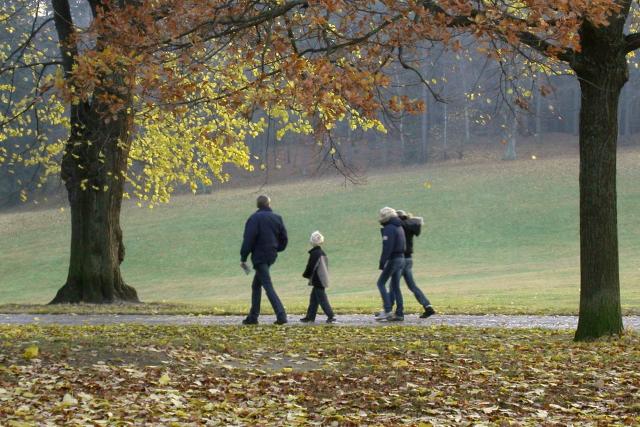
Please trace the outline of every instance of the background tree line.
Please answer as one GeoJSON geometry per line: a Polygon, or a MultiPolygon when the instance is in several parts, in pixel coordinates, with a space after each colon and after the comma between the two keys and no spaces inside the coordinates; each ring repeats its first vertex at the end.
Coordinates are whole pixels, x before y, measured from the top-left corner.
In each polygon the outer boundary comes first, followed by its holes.
{"type": "MultiPolygon", "coordinates": [[[[556,75],[548,78],[549,93],[544,96],[538,88],[523,89],[531,96],[528,109],[518,108],[500,89],[502,75],[479,54],[470,51],[463,54],[443,51],[435,64],[423,64],[423,72],[433,80],[433,87],[442,98],[436,100],[422,85],[413,72],[398,67],[393,84],[386,93],[386,97],[416,96],[425,102],[425,112],[414,113],[385,111],[380,116],[388,132],[354,130],[345,122],[338,123],[331,135],[342,164],[335,167],[328,155],[332,145],[319,145],[313,135],[303,136],[290,133],[278,139],[279,124],[263,111],[255,115],[266,119],[270,129],[256,137],[247,137],[246,142],[253,157],[254,173],[231,167],[233,185],[262,183],[266,179],[271,181],[315,176],[327,173],[364,173],[380,168],[467,158],[470,149],[475,153],[485,151],[489,156],[502,149],[504,161],[518,158],[518,141],[525,139],[541,143],[547,134],[565,134],[568,138],[577,140],[579,125],[580,91],[572,75],[556,75]]],[[[21,164],[0,164],[0,209],[42,202],[48,198],[62,195],[64,185],[57,174],[41,184],[34,178],[38,171],[21,164]],[[22,194],[27,190],[31,196],[27,201],[22,194]]],[[[640,131],[640,122],[634,119],[640,114],[640,102],[637,96],[639,71],[634,62],[630,68],[631,79],[621,95],[619,122],[620,143],[624,145],[637,144],[635,136],[640,131]]],[[[21,147],[20,137],[10,137],[5,145],[10,152],[21,147]]],[[[63,130],[53,126],[42,131],[61,134],[63,130]]],[[[200,192],[210,192],[219,185],[199,187],[200,192]]],[[[561,150],[567,139],[552,138],[561,150]]],[[[178,192],[191,192],[190,186],[183,186],[178,192]]],[[[30,90],[24,85],[18,85],[17,92],[30,90]]],[[[32,122],[34,134],[38,131],[32,122]]]]}

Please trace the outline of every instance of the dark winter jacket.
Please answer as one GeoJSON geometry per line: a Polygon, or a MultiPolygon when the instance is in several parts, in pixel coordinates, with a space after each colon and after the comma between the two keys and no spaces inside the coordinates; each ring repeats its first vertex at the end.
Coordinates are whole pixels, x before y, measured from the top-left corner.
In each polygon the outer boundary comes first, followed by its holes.
{"type": "Polygon", "coordinates": [[[414,236],[419,236],[421,232],[422,220],[421,218],[408,218],[401,220],[403,229],[405,233],[406,243],[405,258],[411,258],[413,253],[413,240],[414,236]]]}
{"type": "Polygon", "coordinates": [[[328,259],[321,247],[317,246],[309,251],[309,259],[305,270],[303,273],[302,277],[309,279],[309,285],[316,287],[320,287],[325,288],[329,286],[327,273],[328,263],[328,259]],[[324,266],[318,264],[323,257],[324,266]],[[320,272],[321,267],[325,269],[324,273],[320,272]]]}
{"type": "Polygon", "coordinates": [[[406,240],[404,231],[400,219],[396,218],[392,218],[384,224],[382,230],[381,230],[383,242],[382,252],[380,260],[379,267],[382,270],[387,262],[392,259],[403,257],[406,249],[406,240]]]}
{"type": "Polygon", "coordinates": [[[288,238],[286,229],[284,225],[282,217],[272,212],[271,208],[262,208],[250,216],[245,225],[243,244],[241,248],[241,261],[245,263],[250,253],[252,262],[255,265],[264,263],[273,264],[277,257],[277,253],[285,250],[288,243],[288,238]]]}

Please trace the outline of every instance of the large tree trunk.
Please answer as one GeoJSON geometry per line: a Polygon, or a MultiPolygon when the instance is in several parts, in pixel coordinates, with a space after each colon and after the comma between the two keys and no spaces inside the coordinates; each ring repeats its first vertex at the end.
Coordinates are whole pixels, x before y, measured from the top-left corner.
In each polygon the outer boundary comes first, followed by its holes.
{"type": "Polygon", "coordinates": [[[111,303],[120,301],[139,302],[135,289],[125,284],[121,275],[120,266],[125,254],[120,223],[120,216],[123,193],[123,176],[126,171],[129,142],[130,118],[123,111],[114,122],[105,123],[103,114],[96,112],[95,103],[90,112],[82,111],[86,104],[76,108],[74,129],[79,129],[71,135],[62,165],[62,177],[68,192],[71,214],[72,228],[70,262],[67,281],[50,303],[111,303]]]}
{"type": "MultiPolygon", "coordinates": [[[[72,229],[70,261],[67,281],[50,303],[110,303],[118,301],[138,301],[136,290],[124,284],[120,271],[120,264],[124,258],[124,248],[120,223],[120,214],[130,143],[130,132],[132,128],[131,97],[130,87],[134,83],[119,72],[112,71],[102,77],[102,85],[96,89],[92,100],[71,104],[70,113],[71,131],[62,162],[61,175],[66,187],[71,210],[72,229]],[[123,105],[114,116],[112,105],[103,103],[101,99],[121,101],[123,105]]],[[[79,51],[73,38],[74,28],[69,0],[52,0],[55,24],[62,56],[66,79],[72,83],[73,70],[79,51]]],[[[89,2],[94,16],[100,1],[89,2]]],[[[103,40],[97,38],[96,49],[104,48],[103,40]]]]}
{"type": "Polygon", "coordinates": [[[623,32],[614,24],[606,28],[595,28],[585,23],[581,33],[583,50],[574,66],[580,80],[581,92],[580,133],[580,226],[581,282],[579,323],[575,336],[576,340],[586,340],[608,335],[620,334],[623,329],[621,313],[618,250],[616,181],[616,156],[618,129],[618,107],[621,90],[629,76],[624,53],[616,43],[616,32],[623,32]]]}

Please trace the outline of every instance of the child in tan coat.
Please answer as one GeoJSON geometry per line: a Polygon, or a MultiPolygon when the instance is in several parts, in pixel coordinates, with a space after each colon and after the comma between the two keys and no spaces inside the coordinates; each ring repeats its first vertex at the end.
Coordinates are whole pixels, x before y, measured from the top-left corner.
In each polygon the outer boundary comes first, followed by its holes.
{"type": "Polygon", "coordinates": [[[321,246],[324,242],[324,236],[318,231],[311,233],[310,242],[313,247],[309,252],[309,258],[303,277],[309,280],[308,284],[312,287],[308,309],[305,317],[299,320],[305,323],[310,322],[314,322],[319,305],[327,316],[326,323],[333,323],[337,321],[329,302],[325,289],[329,286],[328,259],[326,253],[323,251],[321,246]]]}

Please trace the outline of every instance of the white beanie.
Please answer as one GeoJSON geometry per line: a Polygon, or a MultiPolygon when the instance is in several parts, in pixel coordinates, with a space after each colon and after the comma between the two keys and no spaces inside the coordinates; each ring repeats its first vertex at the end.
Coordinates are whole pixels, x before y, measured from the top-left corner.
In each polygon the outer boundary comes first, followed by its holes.
{"type": "Polygon", "coordinates": [[[315,231],[311,234],[310,239],[310,243],[314,246],[319,246],[323,244],[324,242],[324,237],[319,231],[315,231]]]}
{"type": "Polygon", "coordinates": [[[396,210],[390,207],[383,207],[379,212],[379,221],[380,223],[384,223],[397,216],[396,210]]]}

